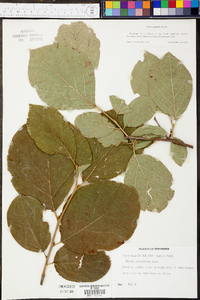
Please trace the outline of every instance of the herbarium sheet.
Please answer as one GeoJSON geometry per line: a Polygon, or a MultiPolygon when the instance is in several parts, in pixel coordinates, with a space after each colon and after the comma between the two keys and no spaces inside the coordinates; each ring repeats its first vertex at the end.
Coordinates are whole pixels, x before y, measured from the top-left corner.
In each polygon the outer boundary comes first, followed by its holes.
{"type": "Polygon", "coordinates": [[[5,20],[3,24],[3,211],[3,278],[2,299],[112,297],[138,297],[195,298],[197,294],[197,241],[196,222],[197,211],[196,192],[197,188],[196,147],[196,37],[195,20],[5,20]]]}

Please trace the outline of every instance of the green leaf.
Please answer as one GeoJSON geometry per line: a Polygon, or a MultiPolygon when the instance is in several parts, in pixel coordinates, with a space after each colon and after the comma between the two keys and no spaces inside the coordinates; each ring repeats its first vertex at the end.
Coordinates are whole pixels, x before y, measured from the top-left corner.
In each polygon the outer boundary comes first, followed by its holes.
{"type": "Polygon", "coordinates": [[[111,145],[119,145],[121,141],[125,141],[123,133],[110,122],[109,122],[107,118],[106,118],[100,114],[95,112],[90,112],[79,115],[76,119],[75,124],[86,138],[98,138],[99,142],[101,142],[104,147],[108,147],[111,145]]]}
{"type": "Polygon", "coordinates": [[[109,147],[111,145],[118,145],[122,142],[127,143],[127,140],[124,139],[124,135],[123,134],[120,130],[116,129],[114,129],[111,133],[106,136],[99,138],[98,139],[101,144],[105,147],[109,147]]]}
{"type": "Polygon", "coordinates": [[[137,151],[136,155],[137,154],[141,154],[142,153],[138,153],[138,149],[139,150],[146,148],[152,144],[154,142],[152,141],[138,140],[136,140],[134,144],[134,151],[137,151]]]}
{"type": "Polygon", "coordinates": [[[126,170],[127,164],[131,157],[133,152],[129,146],[122,144],[118,146],[112,146],[105,148],[99,143],[97,139],[93,138],[94,139],[88,139],[88,142],[92,151],[92,156],[93,158],[92,163],[83,173],[83,180],[90,182],[95,182],[101,180],[109,179],[113,178],[117,176],[126,170]]]}
{"type": "Polygon", "coordinates": [[[102,112],[101,115],[105,117],[117,128],[120,128],[115,124],[117,123],[115,123],[107,117],[107,115],[109,116],[119,124],[121,128],[123,128],[125,132],[129,135],[133,134],[131,133],[138,127],[124,127],[124,115],[117,115],[117,113],[112,109],[113,110],[106,111],[106,115],[105,116],[102,112]]]}
{"type": "Polygon", "coordinates": [[[110,268],[110,259],[104,252],[100,252],[96,255],[89,255],[79,254],[71,251],[64,246],[58,250],[54,259],[54,262],[56,270],[61,276],[67,280],[71,281],[80,282],[93,282],[98,280],[106,274],[110,268]]]}
{"type": "Polygon", "coordinates": [[[7,221],[10,228],[11,233],[15,240],[23,247],[28,250],[36,252],[44,251],[50,243],[51,237],[49,231],[49,227],[48,223],[42,221],[43,215],[43,208],[41,204],[35,199],[31,197],[21,196],[17,196],[12,202],[8,210],[7,217],[7,221]]]}
{"type": "Polygon", "coordinates": [[[79,51],[80,52],[85,54],[88,58],[88,62],[92,62],[91,63],[95,69],[98,67],[100,55],[100,42],[97,38],[96,35],[93,30],[84,23],[82,22],[74,22],[69,25],[64,24],[60,26],[57,36],[54,40],[60,45],[70,46],[71,48],[79,51]]]}
{"type": "Polygon", "coordinates": [[[152,138],[155,137],[163,137],[167,135],[167,133],[163,128],[158,126],[147,125],[136,129],[133,134],[133,136],[140,137],[152,138]]]}
{"type": "Polygon", "coordinates": [[[138,61],[133,70],[131,75],[132,77],[131,82],[131,86],[134,93],[137,93],[142,96],[148,96],[149,94],[149,73],[152,66],[160,60],[154,55],[148,52],[145,52],[144,55],[144,60],[142,61],[138,61]]]}
{"type": "Polygon", "coordinates": [[[141,154],[139,155],[134,155],[131,159],[128,165],[127,171],[125,175],[125,183],[130,186],[134,186],[138,192],[139,196],[140,205],[142,210],[146,210],[146,209],[150,211],[157,210],[157,212],[161,212],[168,205],[168,201],[171,200],[175,192],[170,188],[172,184],[172,178],[171,174],[165,166],[161,162],[150,156],[141,154]]]}
{"type": "Polygon", "coordinates": [[[35,105],[30,105],[29,116],[27,123],[28,132],[35,142],[38,147],[43,151],[48,154],[60,153],[65,155],[69,158],[74,162],[76,154],[76,143],[73,131],[69,125],[64,119],[62,115],[55,109],[53,108],[35,105]]]}
{"type": "MultiPolygon", "coordinates": [[[[187,148],[177,144],[171,143],[170,150],[170,154],[173,159],[177,165],[182,166],[185,161],[187,157],[188,152],[187,149],[187,148]]],[[[183,142],[181,140],[176,138],[176,140],[181,141],[179,142],[183,142]]]]}
{"type": "Polygon", "coordinates": [[[113,108],[117,115],[119,114],[123,114],[127,112],[129,112],[129,108],[128,105],[126,105],[125,101],[113,95],[111,96],[110,97],[110,101],[113,108]]]}
{"type": "Polygon", "coordinates": [[[60,154],[48,155],[41,151],[35,144],[27,132],[26,126],[23,126],[22,129],[17,132],[13,138],[9,149],[8,158],[8,169],[12,175],[12,183],[18,193],[38,199],[45,208],[55,211],[61,204],[71,188],[74,181],[74,166],[70,159],[65,156],[60,154]]]}
{"type": "Polygon", "coordinates": [[[38,94],[42,101],[55,108],[60,110],[75,109],[89,109],[93,108],[95,101],[95,84],[94,69],[92,65],[88,60],[88,57],[83,53],[81,53],[77,50],[58,44],[54,44],[35,49],[30,51],[30,58],[28,72],[30,84],[36,89],[38,94]]]}
{"type": "Polygon", "coordinates": [[[189,72],[183,64],[174,56],[170,53],[167,53],[159,62],[153,65],[150,72],[149,85],[149,89],[151,97],[159,109],[164,113],[176,119],[180,117],[186,109],[189,103],[192,93],[192,78],[189,72]]]}
{"type": "Polygon", "coordinates": [[[124,114],[124,122],[125,126],[132,127],[137,127],[141,125],[145,122],[152,118],[156,111],[156,107],[149,96],[140,96],[132,101],[129,105],[129,111],[124,114]]]}
{"type": "Polygon", "coordinates": [[[82,172],[91,164],[92,160],[92,155],[89,143],[88,142],[86,139],[76,127],[70,123],[69,124],[70,126],[73,131],[75,137],[76,145],[76,156],[75,160],[76,164],[79,166],[79,171],[82,172]]]}
{"type": "MultiPolygon", "coordinates": [[[[135,137],[152,138],[165,137],[167,134],[167,132],[162,128],[158,126],[146,125],[148,126],[145,126],[138,128],[133,132],[133,136],[135,137]]],[[[134,149],[135,151],[141,149],[145,148],[152,144],[153,142],[154,141],[137,140],[134,145],[134,149]]]]}
{"type": "Polygon", "coordinates": [[[84,186],[78,189],[73,198],[62,220],[60,229],[61,233],[61,241],[72,251],[83,254],[97,254],[98,251],[114,249],[118,247],[131,237],[137,225],[137,220],[139,216],[140,207],[136,190],[123,184],[112,181],[102,181],[84,186]]]}

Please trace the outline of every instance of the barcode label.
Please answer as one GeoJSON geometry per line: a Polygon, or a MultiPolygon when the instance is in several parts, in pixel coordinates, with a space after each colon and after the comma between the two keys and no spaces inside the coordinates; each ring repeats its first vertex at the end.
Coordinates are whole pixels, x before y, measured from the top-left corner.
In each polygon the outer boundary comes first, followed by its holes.
{"type": "Polygon", "coordinates": [[[98,295],[105,294],[105,289],[103,290],[84,290],[84,294],[87,295],[98,295]]]}
{"type": "Polygon", "coordinates": [[[101,284],[97,285],[93,284],[80,284],[78,290],[78,297],[80,298],[95,297],[99,298],[100,297],[108,298],[111,297],[111,288],[109,284],[101,284]]]}

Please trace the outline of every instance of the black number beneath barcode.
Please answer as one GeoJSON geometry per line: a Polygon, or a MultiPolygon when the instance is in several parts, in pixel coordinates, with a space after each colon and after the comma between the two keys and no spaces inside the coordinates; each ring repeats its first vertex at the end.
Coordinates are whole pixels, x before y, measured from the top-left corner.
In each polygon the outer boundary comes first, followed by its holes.
{"type": "Polygon", "coordinates": [[[105,289],[101,290],[84,290],[84,294],[87,295],[103,294],[105,294],[105,289]]]}

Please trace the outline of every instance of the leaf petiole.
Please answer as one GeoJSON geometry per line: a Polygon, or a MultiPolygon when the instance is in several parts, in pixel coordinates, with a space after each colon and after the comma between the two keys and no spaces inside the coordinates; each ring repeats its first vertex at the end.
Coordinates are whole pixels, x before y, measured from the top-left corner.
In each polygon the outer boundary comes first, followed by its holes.
{"type": "Polygon", "coordinates": [[[171,129],[169,138],[172,139],[174,134],[174,129],[177,121],[176,119],[173,123],[173,121],[170,117],[170,120],[172,127],[171,129]]]}
{"type": "Polygon", "coordinates": [[[61,241],[57,243],[54,243],[53,247],[54,245],[54,247],[62,243],[61,242],[61,241]]]}

